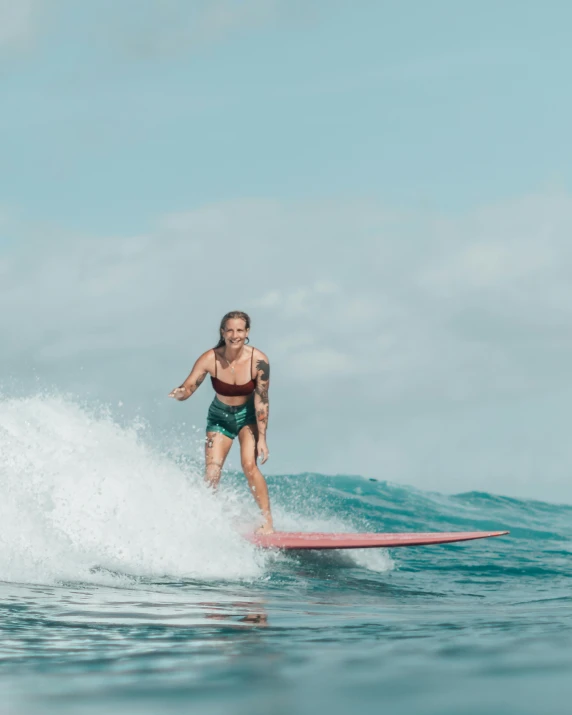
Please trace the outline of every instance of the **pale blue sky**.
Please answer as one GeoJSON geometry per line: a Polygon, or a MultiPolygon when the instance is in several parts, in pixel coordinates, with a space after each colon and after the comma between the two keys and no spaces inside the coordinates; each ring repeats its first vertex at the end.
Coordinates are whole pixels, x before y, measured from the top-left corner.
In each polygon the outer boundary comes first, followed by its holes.
{"type": "Polygon", "coordinates": [[[568,2],[484,1],[317,2],[292,0],[126,1],[0,0],[0,335],[0,389],[31,393],[46,385],[94,403],[107,402],[147,418],[154,429],[179,434],[183,421],[202,427],[211,392],[206,386],[182,407],[164,396],[185,377],[195,358],[215,341],[219,317],[229,309],[247,309],[253,316],[253,342],[269,354],[273,367],[270,471],[356,473],[450,491],[479,489],[572,502],[572,444],[568,438],[572,350],[572,93],[570,88],[572,7],[568,2]]]}
{"type": "Polygon", "coordinates": [[[30,14],[31,35],[21,47],[6,47],[2,61],[2,107],[0,126],[4,137],[1,166],[2,202],[22,214],[92,231],[143,230],[158,215],[231,198],[257,196],[292,198],[375,196],[392,205],[457,210],[550,187],[569,187],[572,180],[572,94],[570,90],[572,5],[566,2],[495,1],[295,2],[212,1],[231,16],[226,24],[215,15],[204,19],[208,3],[99,0],[82,3],[37,1],[30,14]]]}

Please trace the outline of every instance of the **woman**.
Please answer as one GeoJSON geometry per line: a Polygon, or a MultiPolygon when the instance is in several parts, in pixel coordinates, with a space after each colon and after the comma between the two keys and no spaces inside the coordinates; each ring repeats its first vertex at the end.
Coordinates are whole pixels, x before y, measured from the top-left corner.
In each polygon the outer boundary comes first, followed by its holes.
{"type": "Polygon", "coordinates": [[[266,482],[257,465],[257,456],[263,465],[269,456],[266,437],[269,409],[268,391],[269,385],[269,364],[267,356],[256,348],[246,345],[249,341],[250,319],[246,313],[234,311],[224,315],[220,325],[220,338],[217,346],[201,355],[183,384],[168,395],[180,401],[188,399],[200,386],[207,374],[211,375],[212,384],[216,395],[208,411],[205,455],[207,483],[214,488],[218,485],[223,465],[234,440],[238,435],[241,452],[241,464],[255,499],[262,512],[264,521],[257,533],[273,533],[273,525],[266,482]]]}

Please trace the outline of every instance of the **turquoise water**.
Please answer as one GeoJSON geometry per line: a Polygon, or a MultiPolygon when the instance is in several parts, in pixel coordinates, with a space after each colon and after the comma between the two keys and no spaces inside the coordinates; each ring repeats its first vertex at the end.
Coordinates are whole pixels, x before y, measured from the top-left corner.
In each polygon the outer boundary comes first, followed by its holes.
{"type": "Polygon", "coordinates": [[[572,507],[513,499],[475,492],[446,496],[355,476],[287,475],[268,479],[279,527],[289,530],[439,531],[511,529],[508,537],[456,545],[338,553],[312,552],[289,555],[256,551],[237,533],[252,524],[256,515],[240,476],[229,473],[217,498],[203,488],[194,461],[149,447],[137,429],[121,428],[105,416],[95,417],[64,401],[35,400],[5,403],[0,411],[1,480],[3,496],[0,513],[0,713],[123,713],[127,712],[276,713],[349,713],[512,715],[570,713],[572,689],[572,507]]]}

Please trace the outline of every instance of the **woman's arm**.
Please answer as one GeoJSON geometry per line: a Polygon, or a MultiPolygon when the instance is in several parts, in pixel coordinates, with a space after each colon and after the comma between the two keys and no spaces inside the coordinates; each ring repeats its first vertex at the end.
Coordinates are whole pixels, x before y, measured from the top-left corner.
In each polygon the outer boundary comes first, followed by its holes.
{"type": "Polygon", "coordinates": [[[203,354],[196,362],[191,372],[182,385],[172,390],[169,396],[180,401],[188,399],[198,388],[201,385],[209,371],[210,362],[208,358],[213,359],[213,352],[210,350],[203,354]]]}
{"type": "Polygon", "coordinates": [[[266,435],[269,413],[269,400],[268,395],[270,370],[268,358],[261,352],[257,350],[256,363],[256,385],[254,397],[254,402],[259,436],[257,449],[263,465],[268,457],[268,448],[266,442],[266,435]]]}

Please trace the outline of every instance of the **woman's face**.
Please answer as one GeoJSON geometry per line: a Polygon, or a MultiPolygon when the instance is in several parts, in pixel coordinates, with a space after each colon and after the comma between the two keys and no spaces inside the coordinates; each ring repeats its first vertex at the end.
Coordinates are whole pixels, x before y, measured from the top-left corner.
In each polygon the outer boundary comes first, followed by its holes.
{"type": "Polygon", "coordinates": [[[244,320],[239,318],[229,319],[226,323],[224,330],[222,331],[222,335],[227,345],[235,348],[240,347],[244,344],[249,332],[246,328],[246,324],[244,320]]]}

